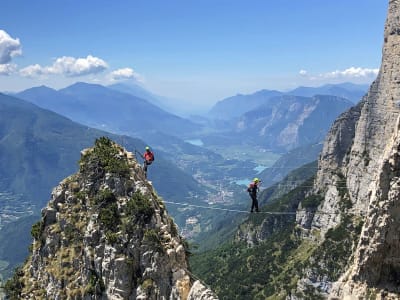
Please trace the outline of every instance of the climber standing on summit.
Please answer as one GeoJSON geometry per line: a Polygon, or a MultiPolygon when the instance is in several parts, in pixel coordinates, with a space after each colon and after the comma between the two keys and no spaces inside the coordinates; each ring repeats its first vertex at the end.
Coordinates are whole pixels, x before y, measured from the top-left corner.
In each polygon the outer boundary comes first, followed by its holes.
{"type": "Polygon", "coordinates": [[[146,150],[142,157],[144,160],[143,164],[143,168],[145,175],[146,179],[147,177],[147,169],[148,165],[151,165],[154,160],[154,155],[152,151],[151,152],[150,147],[146,146],[145,150],[146,150]]]}
{"type": "Polygon", "coordinates": [[[252,200],[252,204],[250,212],[252,213],[255,208],[256,213],[257,212],[259,212],[257,196],[257,192],[259,191],[259,187],[260,181],[258,178],[254,178],[252,182],[249,185],[247,189],[248,192],[252,200]]]}

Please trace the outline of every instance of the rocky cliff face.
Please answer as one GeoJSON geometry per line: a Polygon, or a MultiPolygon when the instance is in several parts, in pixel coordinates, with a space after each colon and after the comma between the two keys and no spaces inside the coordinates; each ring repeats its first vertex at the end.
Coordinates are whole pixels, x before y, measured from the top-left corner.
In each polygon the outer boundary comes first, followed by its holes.
{"type": "Polygon", "coordinates": [[[194,280],[188,270],[187,255],[187,246],[178,234],[177,227],[167,213],[163,201],[159,198],[149,182],[145,180],[143,172],[130,153],[106,138],[99,138],[94,147],[83,151],[80,163],[80,171],[62,181],[53,191],[50,202],[42,211],[42,220],[33,226],[32,231],[34,238],[31,255],[18,275],[18,298],[25,299],[217,299],[215,295],[198,281],[194,280]]]}
{"type": "MultiPolygon", "coordinates": [[[[326,140],[319,162],[319,168],[314,193],[324,195],[324,200],[314,215],[306,217],[299,216],[298,221],[307,232],[309,238],[319,236],[316,243],[324,244],[326,237],[342,231],[342,244],[348,243],[342,256],[337,258],[342,264],[339,269],[341,276],[328,278],[320,275],[310,267],[307,278],[300,281],[299,286],[307,282],[315,287],[325,286],[324,290],[331,299],[400,299],[400,244],[399,240],[400,218],[400,68],[400,0],[390,0],[388,15],[385,28],[382,64],[377,78],[359,104],[336,120],[326,140]]],[[[328,252],[333,249],[324,249],[328,252]]]]}
{"type": "Polygon", "coordinates": [[[258,139],[263,145],[272,149],[289,150],[302,146],[320,142],[324,137],[332,124],[339,114],[346,110],[353,105],[351,101],[335,96],[319,95],[312,97],[303,97],[287,95],[273,98],[268,102],[242,115],[236,125],[236,132],[240,134],[258,139]]]}

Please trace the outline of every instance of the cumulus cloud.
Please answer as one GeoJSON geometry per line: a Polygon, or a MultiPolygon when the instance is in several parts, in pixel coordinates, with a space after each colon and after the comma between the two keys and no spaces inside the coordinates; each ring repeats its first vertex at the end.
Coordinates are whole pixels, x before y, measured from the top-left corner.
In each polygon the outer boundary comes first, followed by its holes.
{"type": "Polygon", "coordinates": [[[0,29],[0,65],[2,65],[10,63],[13,57],[17,56],[22,54],[21,45],[19,39],[14,39],[5,31],[0,29]]]}
{"type": "Polygon", "coordinates": [[[329,79],[342,78],[350,78],[348,79],[355,78],[359,78],[376,76],[378,74],[379,70],[379,69],[364,68],[358,67],[350,67],[350,68],[343,70],[338,70],[319,75],[321,77],[329,79]]]}
{"type": "Polygon", "coordinates": [[[129,68],[123,68],[116,70],[112,72],[111,72],[110,76],[111,74],[112,79],[117,80],[123,79],[127,79],[134,78],[134,73],[133,69],[129,68]]]}
{"type": "Polygon", "coordinates": [[[39,65],[37,64],[33,65],[32,65],[19,70],[20,75],[21,75],[24,77],[29,77],[31,78],[38,77],[38,76],[46,74],[46,70],[39,65]]]}
{"type": "Polygon", "coordinates": [[[42,75],[53,74],[58,74],[63,75],[69,77],[74,77],[98,73],[108,68],[107,63],[103,60],[93,56],[89,55],[85,58],[77,58],[65,56],[56,59],[53,65],[44,67],[37,64],[29,66],[20,70],[20,75],[27,77],[37,77],[42,75]]]}
{"type": "Polygon", "coordinates": [[[47,72],[51,74],[62,74],[71,77],[86,75],[100,72],[104,70],[108,67],[107,63],[103,60],[99,58],[89,55],[85,58],[77,58],[64,56],[56,59],[55,63],[50,67],[48,67],[47,72]]]}
{"type": "Polygon", "coordinates": [[[0,64],[0,75],[4,75],[6,76],[10,75],[15,72],[17,68],[15,64],[0,64]]]}
{"type": "Polygon", "coordinates": [[[142,81],[141,76],[132,69],[130,68],[120,68],[110,73],[110,77],[112,81],[116,81],[129,79],[133,79],[137,81],[142,81]]]}
{"type": "Polygon", "coordinates": [[[302,70],[299,71],[299,74],[302,76],[306,76],[307,75],[307,71],[302,69],[302,70]]]}

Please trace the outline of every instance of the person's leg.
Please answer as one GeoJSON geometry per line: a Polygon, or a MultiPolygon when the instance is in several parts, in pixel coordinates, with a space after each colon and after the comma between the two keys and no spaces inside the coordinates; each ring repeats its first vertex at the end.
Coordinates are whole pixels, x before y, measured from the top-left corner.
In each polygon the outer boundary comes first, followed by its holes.
{"type": "Polygon", "coordinates": [[[147,165],[148,167],[147,161],[144,161],[143,164],[143,168],[145,175],[146,178],[147,176],[147,165]]]}
{"type": "Polygon", "coordinates": [[[252,202],[251,211],[252,213],[254,209],[256,207],[255,204],[256,199],[254,195],[251,195],[252,202]]]}

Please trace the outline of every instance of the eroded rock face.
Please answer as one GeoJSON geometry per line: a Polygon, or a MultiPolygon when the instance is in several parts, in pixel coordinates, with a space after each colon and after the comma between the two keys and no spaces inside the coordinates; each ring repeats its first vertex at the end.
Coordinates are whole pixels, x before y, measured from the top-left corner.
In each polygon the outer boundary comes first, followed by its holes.
{"type": "Polygon", "coordinates": [[[94,148],[83,150],[80,167],[80,172],[65,179],[53,191],[51,200],[42,212],[43,220],[34,227],[36,231],[32,254],[23,269],[21,298],[32,299],[194,299],[192,295],[202,294],[202,299],[217,299],[215,295],[198,281],[195,285],[188,268],[185,243],[179,235],[176,226],[167,213],[163,202],[145,179],[140,167],[128,152],[106,138],[98,139],[94,148]]]}
{"type": "MultiPolygon", "coordinates": [[[[319,230],[321,243],[328,231],[346,223],[348,231],[355,227],[355,221],[362,225],[361,232],[350,248],[347,257],[347,266],[331,288],[325,290],[328,298],[339,299],[400,299],[400,244],[399,240],[400,224],[400,159],[400,105],[400,0],[390,0],[384,38],[382,65],[378,76],[367,94],[358,105],[343,115],[336,121],[327,138],[319,162],[319,168],[314,191],[324,194],[324,200],[311,220],[301,219],[303,224],[311,224],[308,230],[319,230]]],[[[300,282],[306,282],[307,277],[300,282]]]]}

